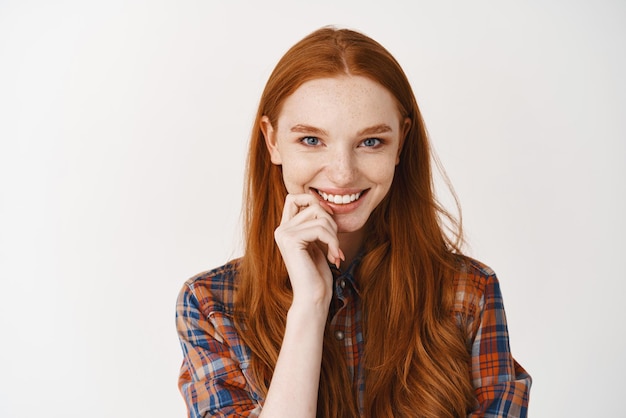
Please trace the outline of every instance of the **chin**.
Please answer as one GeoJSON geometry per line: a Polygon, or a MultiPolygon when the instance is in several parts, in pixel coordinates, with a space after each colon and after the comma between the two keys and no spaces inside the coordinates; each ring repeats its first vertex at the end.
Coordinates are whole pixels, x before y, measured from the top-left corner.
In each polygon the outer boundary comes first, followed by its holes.
{"type": "Polygon", "coordinates": [[[359,231],[365,226],[366,220],[347,219],[343,219],[337,218],[339,219],[335,219],[338,229],[338,233],[350,233],[359,231]]]}

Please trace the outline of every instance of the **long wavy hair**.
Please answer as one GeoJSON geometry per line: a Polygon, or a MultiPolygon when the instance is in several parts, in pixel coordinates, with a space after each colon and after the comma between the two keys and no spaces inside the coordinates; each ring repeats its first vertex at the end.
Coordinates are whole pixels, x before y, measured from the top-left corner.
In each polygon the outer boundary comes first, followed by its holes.
{"type": "MultiPolygon", "coordinates": [[[[307,80],[343,75],[364,76],[379,83],[392,93],[403,117],[411,118],[411,127],[405,139],[390,191],[368,219],[363,259],[355,274],[361,290],[364,316],[364,363],[365,370],[364,416],[377,418],[397,416],[418,417],[464,417],[475,401],[470,379],[470,358],[466,336],[457,323],[452,311],[454,296],[453,280],[461,235],[460,224],[437,202],[434,192],[431,168],[432,157],[426,130],[411,87],[405,74],[396,60],[383,46],[361,33],[346,29],[324,27],[307,36],[286,52],[270,76],[262,95],[253,128],[248,156],[244,203],[244,229],[245,247],[236,299],[239,333],[252,352],[252,377],[266,394],[284,336],[287,312],[293,299],[285,266],[274,240],[274,230],[279,224],[287,192],[283,182],[281,168],[271,163],[260,126],[261,117],[266,115],[275,126],[284,100],[307,80]]],[[[321,417],[358,417],[357,395],[344,359],[343,348],[326,331],[319,390],[317,415],[321,417]]]]}

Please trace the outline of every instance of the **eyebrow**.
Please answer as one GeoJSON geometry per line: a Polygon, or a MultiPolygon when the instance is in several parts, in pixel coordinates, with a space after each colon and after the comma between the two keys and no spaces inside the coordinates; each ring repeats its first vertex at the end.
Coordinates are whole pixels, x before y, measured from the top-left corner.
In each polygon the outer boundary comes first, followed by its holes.
{"type": "Polygon", "coordinates": [[[306,133],[310,133],[323,136],[328,136],[328,134],[322,129],[318,128],[308,125],[301,124],[297,124],[291,128],[291,132],[306,133]]]}
{"type": "MultiPolygon", "coordinates": [[[[357,136],[371,135],[376,134],[380,134],[394,131],[389,125],[383,123],[366,128],[358,132],[357,136]]],[[[323,136],[328,136],[327,132],[324,130],[313,126],[301,124],[297,124],[291,128],[291,132],[306,133],[310,133],[323,136]]]]}
{"type": "Polygon", "coordinates": [[[385,124],[380,124],[370,127],[366,128],[358,132],[358,136],[371,135],[376,134],[380,134],[394,131],[392,129],[389,125],[385,124]]]}

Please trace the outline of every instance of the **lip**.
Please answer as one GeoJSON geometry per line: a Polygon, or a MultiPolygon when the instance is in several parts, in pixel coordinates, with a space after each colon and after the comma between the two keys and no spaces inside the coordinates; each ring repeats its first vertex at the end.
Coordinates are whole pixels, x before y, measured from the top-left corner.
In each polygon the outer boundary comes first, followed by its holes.
{"type": "Polygon", "coordinates": [[[321,189],[311,187],[310,190],[319,200],[330,207],[335,215],[348,213],[353,211],[359,207],[366,196],[370,189],[321,189]],[[361,193],[361,196],[356,200],[350,203],[344,204],[337,204],[324,200],[322,196],[317,191],[321,191],[328,194],[339,195],[344,195],[361,193]]]}
{"type": "Polygon", "coordinates": [[[343,195],[354,194],[364,192],[370,189],[360,189],[354,188],[348,189],[326,188],[315,188],[311,187],[310,189],[316,193],[319,191],[329,194],[338,195],[343,195]]]}

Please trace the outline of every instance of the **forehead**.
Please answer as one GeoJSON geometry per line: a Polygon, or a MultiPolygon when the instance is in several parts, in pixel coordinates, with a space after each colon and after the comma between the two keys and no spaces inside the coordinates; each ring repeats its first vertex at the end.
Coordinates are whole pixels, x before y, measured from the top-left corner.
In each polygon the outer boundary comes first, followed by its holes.
{"type": "Polygon", "coordinates": [[[365,123],[384,122],[389,123],[395,120],[399,122],[400,114],[395,97],[384,87],[378,83],[366,77],[348,75],[329,78],[321,78],[310,80],[304,83],[291,95],[284,102],[278,118],[280,126],[280,121],[315,122],[357,122],[361,121],[365,123]]]}

